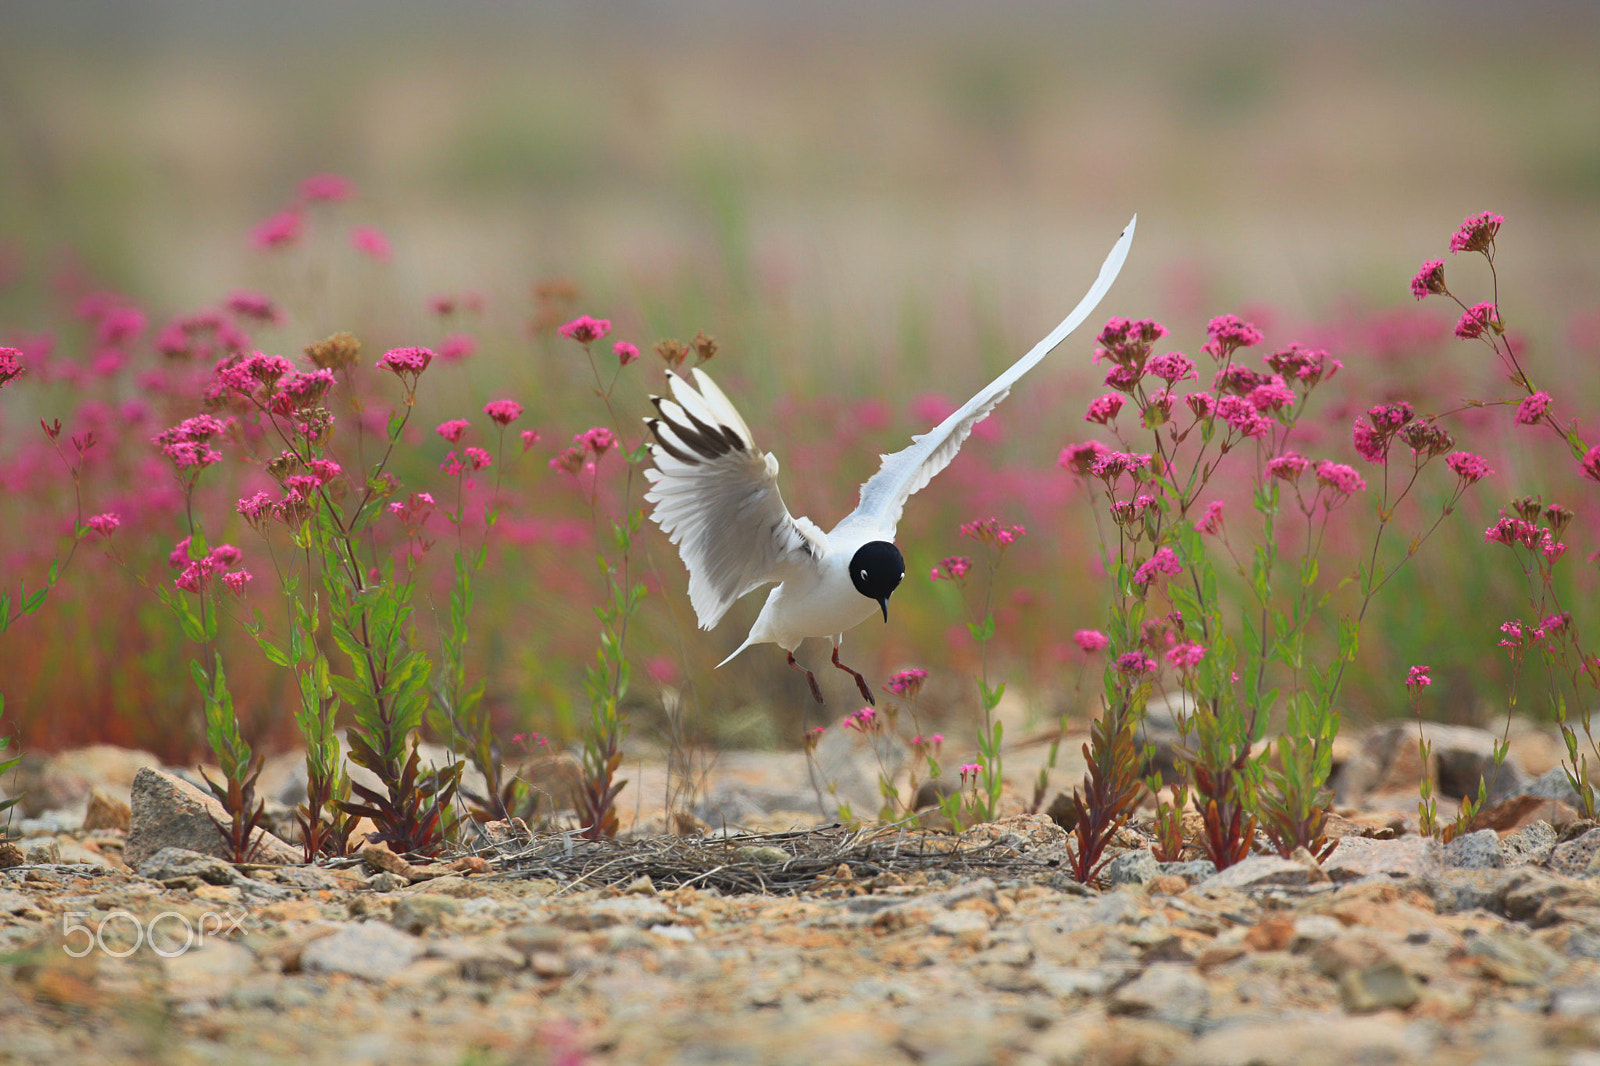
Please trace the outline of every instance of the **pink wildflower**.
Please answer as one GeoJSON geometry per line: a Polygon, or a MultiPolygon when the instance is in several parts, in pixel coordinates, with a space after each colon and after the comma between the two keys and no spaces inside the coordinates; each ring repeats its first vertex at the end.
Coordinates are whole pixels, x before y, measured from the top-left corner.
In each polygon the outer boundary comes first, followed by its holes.
{"type": "Polygon", "coordinates": [[[445,337],[441,343],[437,354],[442,361],[451,363],[458,362],[474,354],[477,349],[477,339],[468,333],[454,333],[445,337]]]}
{"type": "Polygon", "coordinates": [[[23,367],[21,363],[22,352],[18,348],[0,347],[0,388],[23,373],[23,367]]]}
{"type": "Polygon", "coordinates": [[[271,496],[265,491],[259,491],[252,496],[239,499],[236,508],[237,513],[241,515],[253,526],[259,527],[260,522],[265,518],[272,516],[274,509],[274,502],[271,496]]]}
{"type": "Polygon", "coordinates": [[[1205,513],[1194,525],[1197,531],[1205,535],[1214,535],[1222,529],[1223,523],[1223,501],[1219,499],[1211,502],[1208,506],[1205,513]]]}
{"type": "Polygon", "coordinates": [[[1145,367],[1147,373],[1163,379],[1172,385],[1184,380],[1199,377],[1195,362],[1181,352],[1174,351],[1151,357],[1145,367]]]}
{"type": "Polygon", "coordinates": [[[282,314],[270,298],[258,292],[237,290],[228,297],[227,306],[232,312],[242,317],[268,324],[278,324],[282,314]]]}
{"type": "Polygon", "coordinates": [[[1074,634],[1074,640],[1080,650],[1087,654],[1092,654],[1109,646],[1110,639],[1104,632],[1092,629],[1079,629],[1074,634]]]}
{"type": "Polygon", "coordinates": [[[898,672],[889,679],[885,686],[886,690],[896,695],[909,699],[915,699],[929,673],[924,669],[913,668],[898,672]]]}
{"type": "Polygon", "coordinates": [[[1548,393],[1543,391],[1537,391],[1526,398],[1519,404],[1515,418],[1516,424],[1529,425],[1537,424],[1542,418],[1551,399],[1548,393]]]}
{"type": "Polygon", "coordinates": [[[519,402],[508,399],[491,401],[484,406],[484,412],[493,421],[503,426],[507,425],[522,415],[523,408],[519,402]]]}
{"type": "Polygon", "coordinates": [[[613,346],[613,352],[618,358],[620,365],[625,367],[638,359],[640,355],[639,349],[633,344],[626,342],[616,342],[613,346]]]}
{"type": "Polygon", "coordinates": [[[240,593],[246,583],[253,579],[253,575],[249,571],[239,570],[224,574],[222,580],[225,586],[232,592],[236,594],[240,593]]]}
{"type": "Polygon", "coordinates": [[[1216,401],[1216,415],[1221,418],[1235,431],[1245,438],[1259,438],[1268,434],[1273,426],[1272,419],[1261,413],[1251,402],[1236,395],[1224,395],[1216,401]]]}
{"type": "Polygon", "coordinates": [[[608,427],[598,426],[574,436],[574,443],[579,445],[593,453],[597,459],[603,456],[606,451],[617,444],[616,436],[608,427]]]}
{"type": "Polygon", "coordinates": [[[585,345],[601,340],[611,331],[611,324],[610,320],[595,319],[587,315],[583,315],[578,318],[568,322],[557,329],[559,334],[585,345]]]}
{"type": "Polygon", "coordinates": [[[1450,239],[1450,250],[1453,254],[1465,251],[1473,251],[1486,252],[1492,245],[1500,227],[1504,220],[1503,216],[1489,212],[1484,212],[1478,215],[1466,217],[1461,225],[1450,239]]]}
{"type": "Polygon", "coordinates": [[[316,458],[308,462],[308,466],[319,485],[324,484],[338,477],[343,473],[342,468],[337,462],[323,458],[316,458]]]}
{"type": "Polygon", "coordinates": [[[1199,391],[1188,394],[1185,398],[1186,405],[1197,418],[1203,419],[1212,417],[1216,409],[1216,399],[1210,392],[1199,391]]]}
{"type": "Polygon", "coordinates": [[[1443,260],[1427,260],[1410,284],[1411,291],[1415,298],[1420,300],[1431,294],[1441,294],[1446,291],[1443,273],[1443,260]]]}
{"type": "Polygon", "coordinates": [[[1094,465],[1101,457],[1111,454],[1110,449],[1100,441],[1088,441],[1083,443],[1067,447],[1062,450],[1057,461],[1058,466],[1078,476],[1086,477],[1090,474],[1094,465]]]}
{"type": "Polygon", "coordinates": [[[390,370],[405,381],[409,378],[412,384],[434,359],[434,353],[425,347],[403,347],[389,350],[376,364],[377,368],[390,370]]]}
{"type": "Polygon", "coordinates": [[[966,556],[950,556],[943,559],[930,573],[930,579],[935,580],[945,579],[954,581],[963,578],[971,568],[971,558],[966,556]]]}
{"type": "Polygon", "coordinates": [[[464,466],[462,461],[455,450],[450,450],[440,464],[440,470],[448,476],[458,477],[464,472],[464,466]]]}
{"type": "Polygon", "coordinates": [[[1387,457],[1388,438],[1380,433],[1363,417],[1358,417],[1353,426],[1353,442],[1358,453],[1369,462],[1379,465],[1386,465],[1387,457]]]}
{"type": "Polygon", "coordinates": [[[520,433],[523,453],[528,451],[533,445],[541,440],[540,434],[533,430],[525,430],[520,433]]]}
{"type": "Polygon", "coordinates": [[[1249,347],[1259,343],[1263,335],[1258,328],[1230,313],[1212,319],[1208,324],[1207,330],[1210,340],[1200,349],[1219,362],[1223,361],[1235,350],[1241,347],[1249,347]]]}
{"type": "Polygon", "coordinates": [[[1021,525],[1002,526],[997,518],[991,518],[971,521],[963,524],[958,531],[960,536],[976,539],[1003,550],[1027,533],[1021,525]]]}
{"type": "Polygon", "coordinates": [[[482,447],[469,446],[464,449],[464,454],[471,462],[474,470],[485,469],[492,465],[493,459],[492,455],[482,447]]]}
{"type": "Polygon", "coordinates": [[[1089,406],[1083,419],[1107,426],[1114,419],[1124,405],[1123,397],[1115,393],[1108,393],[1092,401],[1089,406]]]}
{"type": "Polygon", "coordinates": [[[257,249],[266,250],[290,245],[299,239],[303,224],[303,213],[297,208],[290,208],[272,216],[256,226],[252,233],[252,243],[257,249]]]}
{"type": "Polygon", "coordinates": [[[1409,669],[1405,683],[1409,688],[1418,689],[1431,685],[1431,679],[1429,675],[1431,667],[1427,665],[1413,665],[1409,669]]]}
{"type": "Polygon", "coordinates": [[[1481,337],[1487,327],[1499,328],[1497,308],[1493,303],[1481,302],[1467,309],[1455,328],[1455,336],[1462,339],[1473,339],[1481,337]]]}
{"type": "Polygon", "coordinates": [[[876,712],[873,707],[867,706],[855,711],[843,721],[844,728],[853,729],[864,734],[875,731],[876,719],[876,712]]]}
{"type": "Polygon", "coordinates": [[[1259,412],[1275,411],[1293,405],[1296,401],[1295,393],[1288,387],[1281,376],[1274,376],[1271,380],[1259,385],[1250,391],[1245,399],[1259,412]]]}
{"type": "Polygon", "coordinates": [[[1342,497],[1347,497],[1367,488],[1363,478],[1350,466],[1325,460],[1317,463],[1315,470],[1319,483],[1329,488],[1342,497]]]}
{"type": "Polygon", "coordinates": [[[1267,468],[1270,476],[1287,481],[1295,482],[1311,463],[1303,456],[1294,452],[1287,452],[1268,461],[1267,468]]]}
{"type": "Polygon", "coordinates": [[[1600,481],[1600,444],[1595,447],[1589,449],[1581,461],[1580,468],[1583,475],[1593,480],[1600,481]]]}
{"type": "Polygon", "coordinates": [[[300,183],[299,190],[301,197],[308,201],[342,202],[353,198],[355,192],[353,184],[347,179],[337,174],[325,173],[310,176],[300,183]]]}
{"type": "Polygon", "coordinates": [[[226,429],[227,424],[210,415],[203,414],[189,418],[159,434],[154,441],[179,470],[191,467],[206,467],[221,461],[222,455],[208,445],[209,440],[226,429]]]}
{"type": "Polygon", "coordinates": [[[582,470],[585,460],[585,452],[583,446],[574,446],[562,450],[548,462],[549,467],[553,470],[559,470],[575,476],[582,470]]]}
{"type": "Polygon", "coordinates": [[[1325,378],[1330,378],[1343,367],[1342,361],[1329,357],[1325,350],[1306,348],[1297,343],[1293,343],[1263,359],[1276,373],[1286,379],[1291,378],[1308,386],[1313,386],[1325,378]]]}
{"type": "Polygon", "coordinates": [[[436,433],[450,443],[459,443],[464,432],[471,425],[467,419],[452,419],[439,424],[436,428],[436,433]]]}
{"type": "Polygon", "coordinates": [[[1140,479],[1141,472],[1150,466],[1152,459],[1150,454],[1107,452],[1094,460],[1090,470],[1094,476],[1111,484],[1118,480],[1124,473],[1129,474],[1136,481],[1140,479]]]}
{"type": "Polygon", "coordinates": [[[1116,670],[1126,675],[1131,676],[1153,672],[1156,668],[1156,661],[1144,652],[1133,651],[1118,657],[1114,664],[1116,670]]]}
{"type": "Polygon", "coordinates": [[[392,257],[392,249],[389,241],[382,231],[373,226],[355,226],[350,232],[350,244],[358,251],[379,262],[388,263],[392,257]]]}
{"type": "Polygon", "coordinates": [[[121,522],[120,516],[114,513],[103,513],[91,517],[85,522],[88,528],[105,536],[110,536],[112,532],[120,526],[121,522]]]}
{"type": "Polygon", "coordinates": [[[1471,484],[1492,473],[1485,459],[1467,451],[1457,451],[1447,457],[1446,464],[1462,481],[1471,484]]]}
{"type": "Polygon", "coordinates": [[[1140,566],[1135,572],[1133,580],[1136,585],[1147,585],[1159,574],[1174,576],[1181,573],[1183,568],[1174,551],[1168,547],[1162,547],[1157,550],[1152,557],[1140,566]]]}
{"type": "Polygon", "coordinates": [[[1190,670],[1205,658],[1206,648],[1199,644],[1191,642],[1184,642],[1176,645],[1167,651],[1165,658],[1169,666],[1182,671],[1190,670]]]}
{"type": "Polygon", "coordinates": [[[960,764],[959,770],[963,787],[970,781],[975,785],[985,769],[981,763],[960,764]]]}

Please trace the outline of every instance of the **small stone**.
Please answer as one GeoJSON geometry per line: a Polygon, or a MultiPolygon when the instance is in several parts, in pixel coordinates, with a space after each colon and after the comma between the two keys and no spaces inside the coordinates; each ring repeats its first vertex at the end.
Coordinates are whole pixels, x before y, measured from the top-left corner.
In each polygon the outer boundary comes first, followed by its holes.
{"type": "Polygon", "coordinates": [[[1102,876],[1108,885],[1128,884],[1145,884],[1161,874],[1160,865],[1149,848],[1121,853],[1106,864],[1102,876]]]}
{"type": "Polygon", "coordinates": [[[504,940],[511,947],[526,954],[555,951],[570,938],[571,934],[567,930],[555,925],[538,923],[531,923],[512,928],[505,933],[504,940]]]}
{"type": "Polygon", "coordinates": [[[793,857],[790,853],[781,848],[770,845],[764,846],[743,846],[735,849],[733,855],[736,861],[752,863],[763,865],[778,865],[790,861],[793,857]]]}
{"type": "Polygon", "coordinates": [[[1482,973],[1510,985],[1533,987],[1544,985],[1551,974],[1566,966],[1558,954],[1539,942],[1507,932],[1494,932],[1468,941],[1466,952],[1477,964],[1482,973]]]}
{"type": "Polygon", "coordinates": [[[165,847],[142,861],[137,868],[139,876],[164,883],[194,880],[213,885],[231,885],[242,876],[227,862],[215,856],[177,847],[165,847]]]}
{"type": "Polygon", "coordinates": [[[93,787],[88,800],[82,827],[85,832],[110,829],[127,832],[131,823],[131,808],[128,802],[121,799],[98,787],[93,787]]]}
{"type": "Polygon", "coordinates": [[[1134,979],[1114,991],[1107,1002],[1107,1013],[1147,1018],[1195,1033],[1199,1032],[1210,1010],[1210,994],[1205,981],[1187,965],[1173,962],[1159,962],[1151,965],[1134,979]]]}
{"type": "Polygon", "coordinates": [[[340,973],[372,981],[385,981],[423,955],[426,949],[422,941],[398,930],[386,923],[374,921],[347,925],[331,935],[316,940],[307,945],[301,953],[300,966],[307,972],[340,973]]]}
{"type": "Polygon", "coordinates": [[[1600,854],[1600,828],[1593,828],[1576,839],[1554,845],[1548,860],[1548,865],[1553,871],[1575,877],[1588,877],[1599,871],[1594,869],[1595,858],[1600,854]]]}
{"type": "Polygon", "coordinates": [[[977,949],[986,943],[991,927],[989,916],[979,910],[961,909],[944,911],[933,918],[928,927],[930,933],[952,937],[957,945],[977,949]]]}
{"type": "Polygon", "coordinates": [[[366,881],[367,887],[376,892],[394,892],[409,886],[409,880],[399,875],[385,871],[375,874],[366,881]]]}
{"type": "Polygon", "coordinates": [[[1214,863],[1209,860],[1202,859],[1186,861],[1160,863],[1159,868],[1161,875],[1180,877],[1190,884],[1196,884],[1207,879],[1217,872],[1214,863]]]}
{"type": "Polygon", "coordinates": [[[1334,851],[1322,864],[1322,868],[1334,882],[1342,882],[1381,874],[1396,878],[1417,877],[1438,873],[1443,867],[1442,848],[1434,838],[1413,835],[1390,840],[1380,840],[1357,837],[1342,837],[1334,851]]]}
{"type": "Polygon", "coordinates": [[[1333,939],[1343,934],[1345,927],[1338,919],[1327,915],[1317,914],[1306,914],[1293,919],[1292,934],[1288,949],[1297,955],[1313,949],[1320,943],[1333,939]]]}
{"type": "Polygon", "coordinates": [[[24,865],[51,865],[60,863],[61,855],[59,841],[51,837],[39,839],[27,839],[20,842],[24,865]]]}
{"type": "Polygon", "coordinates": [[[390,922],[397,928],[414,935],[439,926],[448,918],[460,914],[461,904],[451,897],[426,893],[406,896],[397,903],[390,917],[390,922]]]}
{"type": "Polygon", "coordinates": [[[1240,889],[1273,886],[1302,886],[1325,880],[1320,871],[1293,860],[1276,855],[1253,855],[1203,880],[1200,884],[1206,889],[1240,889]]]}
{"type": "Polygon", "coordinates": [[[1512,883],[1513,876],[1510,871],[1502,869],[1447,869],[1436,877],[1427,879],[1426,883],[1433,896],[1436,908],[1442,915],[1477,909],[1500,914],[1507,886],[1512,883]]]}
{"type": "Polygon", "coordinates": [[[8,869],[24,865],[25,861],[22,851],[15,843],[8,841],[0,841],[0,869],[8,869]]]}
{"type": "Polygon", "coordinates": [[[628,884],[624,890],[625,894],[651,896],[657,895],[657,891],[652,879],[647,875],[641,875],[628,884]]]}
{"type": "Polygon", "coordinates": [[[1453,839],[1444,848],[1444,860],[1449,867],[1467,869],[1495,869],[1505,865],[1499,834],[1494,829],[1482,829],[1453,839]]]}
{"type": "Polygon", "coordinates": [[[545,979],[564,977],[571,972],[571,966],[567,959],[559,953],[547,951],[535,951],[528,956],[528,964],[533,973],[545,979]]]}
{"type": "Polygon", "coordinates": [[[1420,987],[1414,978],[1395,960],[1388,959],[1363,967],[1355,967],[1344,971],[1339,975],[1338,982],[1341,999],[1347,1011],[1358,1014],[1369,1013],[1389,1008],[1405,1009],[1415,1004],[1420,997],[1420,987]]]}
{"type": "Polygon", "coordinates": [[[1500,842],[1504,858],[1504,866],[1509,867],[1544,863],[1549,857],[1556,843],[1557,835],[1552,825],[1546,821],[1536,821],[1504,837],[1500,842]]]}
{"type": "Polygon", "coordinates": [[[245,945],[229,940],[212,937],[204,940],[193,948],[164,959],[168,994],[180,1000],[216,1000],[231,993],[237,982],[254,971],[257,963],[254,953],[245,945]]]}

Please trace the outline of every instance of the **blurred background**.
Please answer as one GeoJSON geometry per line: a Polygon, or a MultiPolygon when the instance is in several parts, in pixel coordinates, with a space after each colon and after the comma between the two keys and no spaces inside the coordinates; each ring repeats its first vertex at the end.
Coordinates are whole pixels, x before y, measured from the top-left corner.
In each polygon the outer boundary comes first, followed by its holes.
{"type": "MultiPolygon", "coordinates": [[[[1054,462],[1062,447],[1094,436],[1082,406],[1104,388],[1089,360],[1095,328],[1112,314],[1161,320],[1168,346],[1196,355],[1210,317],[1234,311],[1266,330],[1264,353],[1295,340],[1328,349],[1346,368],[1317,394],[1302,450],[1353,464],[1349,422],[1370,404],[1404,397],[1431,414],[1514,394],[1485,348],[1449,337],[1458,312],[1438,299],[1416,304],[1406,286],[1424,259],[1441,258],[1467,302],[1493,298],[1482,260],[1445,253],[1462,216],[1490,209],[1506,216],[1496,255],[1502,313],[1526,346],[1531,375],[1589,429],[1600,397],[1600,7],[1588,2],[1462,3],[450,3],[175,0],[28,3],[0,2],[0,344],[50,349],[49,366],[0,392],[0,561],[6,588],[36,587],[69,546],[76,498],[64,464],[39,437],[39,417],[99,430],[79,486],[85,515],[121,508],[125,525],[111,541],[85,540],[45,609],[0,636],[4,726],[34,749],[109,739],[188,759],[203,746],[186,641],[137,578],[160,583],[182,514],[139,498],[169,477],[147,440],[199,406],[173,389],[150,397],[158,328],[246,289],[271,297],[282,319],[251,327],[253,347],[290,356],[336,329],[359,334],[367,351],[469,337],[473,354],[430,371],[403,474],[439,492],[437,420],[477,416],[486,399],[518,398],[542,442],[501,460],[508,505],[473,619],[474,666],[507,733],[535,729],[569,741],[587,713],[582,678],[597,639],[594,528],[585,492],[547,461],[588,426],[612,423],[631,444],[662,372],[651,346],[704,331],[720,345],[712,370],[783,465],[789,509],[831,527],[877,464],[1027,350],[1075,303],[1129,215],[1141,219],[1132,258],[1096,317],[1020,386],[946,474],[912,502],[899,531],[911,568],[886,626],[867,624],[847,636],[845,659],[872,675],[928,667],[927,716],[959,725],[976,712],[979,653],[963,626],[987,594],[925,579],[939,558],[979,547],[956,536],[960,522],[991,515],[1029,530],[995,573],[989,677],[1012,680],[1007,712],[1025,729],[1094,713],[1099,669],[1073,647],[1073,630],[1105,626],[1108,596],[1091,501],[1054,462]],[[585,312],[648,354],[621,375],[608,412],[581,351],[552,327],[585,312]],[[82,302],[107,291],[148,317],[116,366],[101,362],[82,302]],[[351,200],[310,205],[297,239],[264,249],[257,227],[291,205],[304,178],[329,172],[349,179],[351,200]]],[[[1430,716],[1483,723],[1503,713],[1511,680],[1496,627],[1527,612],[1527,583],[1506,549],[1485,547],[1481,532],[1514,495],[1539,494],[1577,509],[1563,594],[1584,625],[1597,621],[1587,556],[1600,546],[1600,506],[1563,451],[1495,408],[1454,416],[1450,429],[1496,469],[1438,529],[1365,617],[1361,657],[1344,690],[1347,721],[1405,712],[1405,667],[1433,664],[1430,716]]],[[[710,745],[783,746],[854,707],[850,679],[830,669],[825,712],[770,646],[710,671],[743,637],[760,595],[708,635],[695,630],[676,554],[647,526],[638,563],[652,592],[633,632],[635,741],[659,739],[664,705],[682,709],[683,728],[710,745]]],[[[238,633],[228,669],[248,732],[272,745],[292,742],[291,689],[238,633]]],[[[255,604],[270,611],[273,580],[258,538],[230,515],[247,471],[217,475],[211,523],[256,562],[255,604]]],[[[1384,545],[1398,553],[1434,520],[1454,479],[1433,469],[1384,545]]],[[[1371,546],[1372,503],[1345,509],[1323,574],[1347,573],[1371,546]]],[[[1250,542],[1247,481],[1219,484],[1239,546],[1250,542]]],[[[602,511],[639,497],[614,457],[601,462],[602,511]]],[[[1519,711],[1541,713],[1537,670],[1524,677],[1519,711]]],[[[1330,600],[1324,637],[1351,597],[1330,600]]],[[[448,544],[432,560],[448,591],[448,544]]]]}

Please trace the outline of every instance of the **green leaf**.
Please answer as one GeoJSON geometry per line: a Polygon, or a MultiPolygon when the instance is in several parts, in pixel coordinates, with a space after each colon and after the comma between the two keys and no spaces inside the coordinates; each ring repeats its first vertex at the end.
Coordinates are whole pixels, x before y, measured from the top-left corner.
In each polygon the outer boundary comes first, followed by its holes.
{"type": "Polygon", "coordinates": [[[267,639],[257,634],[256,639],[259,646],[270,662],[281,667],[289,667],[291,663],[289,658],[284,651],[267,639]]]}
{"type": "Polygon", "coordinates": [[[38,589],[24,600],[20,609],[20,614],[26,615],[36,612],[44,603],[49,591],[48,586],[38,589]]]}

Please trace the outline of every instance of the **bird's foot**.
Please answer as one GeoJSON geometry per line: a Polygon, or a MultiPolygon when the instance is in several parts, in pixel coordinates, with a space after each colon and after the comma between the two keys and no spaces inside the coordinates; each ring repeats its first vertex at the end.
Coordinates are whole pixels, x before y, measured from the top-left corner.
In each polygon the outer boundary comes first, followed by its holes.
{"type": "Polygon", "coordinates": [[[835,647],[832,654],[832,661],[833,665],[853,676],[864,699],[870,704],[875,705],[875,699],[869,687],[862,674],[841,662],[838,655],[838,648],[835,647]]]}
{"type": "MultiPolygon", "coordinates": [[[[823,704],[824,700],[818,683],[812,671],[801,664],[796,660],[792,652],[789,652],[787,661],[790,666],[802,672],[806,675],[813,697],[818,704],[823,704]]],[[[835,655],[835,663],[837,659],[835,655]]]]}

